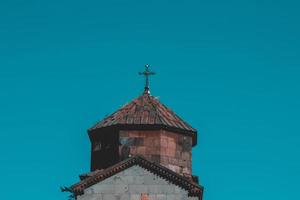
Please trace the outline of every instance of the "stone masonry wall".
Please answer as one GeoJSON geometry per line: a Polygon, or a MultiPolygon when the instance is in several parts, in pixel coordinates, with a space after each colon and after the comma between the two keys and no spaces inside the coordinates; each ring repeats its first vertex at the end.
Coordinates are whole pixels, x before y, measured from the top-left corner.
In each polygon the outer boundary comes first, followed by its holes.
{"type": "Polygon", "coordinates": [[[140,155],[144,156],[148,160],[156,162],[182,175],[190,177],[192,173],[191,168],[192,137],[184,135],[163,130],[143,130],[139,131],[135,130],[131,130],[127,131],[119,131],[120,145],[119,149],[121,156],[126,151],[129,156],[140,155]]]}
{"type": "Polygon", "coordinates": [[[85,190],[83,195],[77,197],[78,200],[197,200],[199,197],[188,197],[188,192],[185,190],[173,184],[138,166],[132,166],[132,167],[114,175],[86,189],[85,190]]]}

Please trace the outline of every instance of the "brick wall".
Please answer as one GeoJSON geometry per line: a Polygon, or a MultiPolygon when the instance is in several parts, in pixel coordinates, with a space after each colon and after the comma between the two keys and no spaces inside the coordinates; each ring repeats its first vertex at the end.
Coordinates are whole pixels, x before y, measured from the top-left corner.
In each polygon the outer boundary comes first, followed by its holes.
{"type": "Polygon", "coordinates": [[[192,172],[191,169],[191,158],[192,142],[192,138],[184,135],[163,130],[128,130],[119,132],[120,144],[119,150],[121,157],[125,157],[126,151],[130,156],[137,155],[141,155],[148,159],[148,160],[156,162],[182,175],[190,177],[192,172]]]}

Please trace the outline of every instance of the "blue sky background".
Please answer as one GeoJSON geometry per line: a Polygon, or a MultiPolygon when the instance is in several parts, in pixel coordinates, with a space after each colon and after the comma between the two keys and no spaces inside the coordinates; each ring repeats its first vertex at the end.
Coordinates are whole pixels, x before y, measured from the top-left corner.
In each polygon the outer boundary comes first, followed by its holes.
{"type": "Polygon", "coordinates": [[[67,1],[63,0],[39,1],[1,1],[0,6],[0,143],[1,199],[66,200],[68,195],[60,192],[59,186],[72,184],[79,180],[77,175],[89,170],[90,148],[86,130],[96,122],[142,93],[144,80],[136,74],[144,69],[144,64],[149,63],[157,75],[151,78],[151,92],[199,131],[198,145],[193,152],[193,172],[200,176],[201,183],[205,188],[204,200],[233,200],[300,199],[299,187],[300,171],[300,91],[300,25],[300,4],[296,1],[270,1],[265,0],[255,1],[175,1],[67,1]]]}

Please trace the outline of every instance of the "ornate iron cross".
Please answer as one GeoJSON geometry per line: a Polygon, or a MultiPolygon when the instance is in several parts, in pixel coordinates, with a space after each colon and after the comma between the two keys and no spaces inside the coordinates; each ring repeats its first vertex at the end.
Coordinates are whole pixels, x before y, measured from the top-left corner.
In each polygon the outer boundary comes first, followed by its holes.
{"type": "Polygon", "coordinates": [[[145,91],[143,91],[149,93],[149,76],[151,75],[155,75],[155,72],[151,72],[149,69],[150,65],[146,64],[145,67],[145,71],[143,72],[139,72],[139,75],[144,75],[145,77],[145,91]]]}

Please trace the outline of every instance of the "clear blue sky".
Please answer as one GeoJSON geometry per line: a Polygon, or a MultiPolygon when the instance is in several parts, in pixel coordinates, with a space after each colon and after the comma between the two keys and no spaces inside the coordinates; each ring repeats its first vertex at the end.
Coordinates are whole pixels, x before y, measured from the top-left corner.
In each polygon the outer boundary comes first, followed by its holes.
{"type": "Polygon", "coordinates": [[[89,170],[90,148],[86,130],[96,122],[142,93],[144,80],[136,74],[143,69],[144,64],[149,63],[158,74],[151,79],[151,92],[199,131],[198,145],[193,152],[193,172],[200,176],[201,183],[205,188],[204,200],[233,200],[300,199],[299,187],[300,171],[300,35],[300,4],[296,1],[239,1],[163,1],[67,1],[63,0],[35,1],[2,1],[0,6],[0,143],[1,199],[66,200],[68,195],[59,191],[60,185],[70,185],[78,180],[78,175],[89,170]]]}

